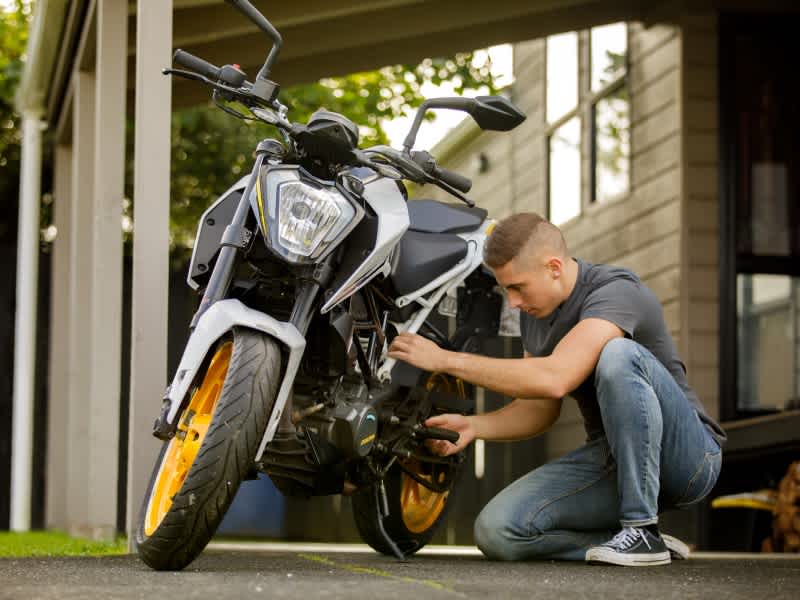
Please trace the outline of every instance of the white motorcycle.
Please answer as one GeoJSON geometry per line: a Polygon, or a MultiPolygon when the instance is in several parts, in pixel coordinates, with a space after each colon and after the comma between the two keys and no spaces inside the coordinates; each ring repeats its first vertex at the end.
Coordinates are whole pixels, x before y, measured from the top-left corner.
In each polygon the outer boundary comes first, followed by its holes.
{"type": "Polygon", "coordinates": [[[217,67],[178,49],[173,60],[184,69],[165,69],[165,73],[194,79],[211,87],[216,104],[235,116],[273,124],[283,140],[267,139],[258,144],[253,170],[206,209],[199,225],[187,283],[203,296],[182,359],[163,400],[153,435],[165,441],[143,501],[136,540],[140,558],[153,569],[182,569],[199,555],[216,530],[242,481],[266,473],[285,495],[300,496],[352,493],[355,522],[364,541],[378,551],[404,558],[429,542],[452,496],[463,455],[439,457],[426,450],[425,439],[458,440],[458,433],[423,425],[433,413],[471,411],[467,385],[445,374],[424,372],[386,357],[387,346],[398,332],[420,332],[448,349],[471,350],[479,336],[497,332],[502,299],[494,290],[494,279],[482,269],[482,248],[494,223],[465,196],[472,184],[467,178],[439,167],[429,153],[412,149],[426,109],[443,108],[468,112],[483,130],[511,130],[526,117],[504,97],[444,98],[424,101],[401,150],[385,146],[358,149],[358,127],[341,115],[319,109],[306,124],[290,124],[278,99],[279,86],[267,78],[282,43],[272,24],[246,0],[228,0],[268,35],[274,45],[253,84],[236,65],[217,67]],[[423,199],[409,202],[403,180],[437,185],[465,203],[461,206],[423,199]],[[432,309],[456,316],[456,332],[449,337],[432,323],[432,309]]]}

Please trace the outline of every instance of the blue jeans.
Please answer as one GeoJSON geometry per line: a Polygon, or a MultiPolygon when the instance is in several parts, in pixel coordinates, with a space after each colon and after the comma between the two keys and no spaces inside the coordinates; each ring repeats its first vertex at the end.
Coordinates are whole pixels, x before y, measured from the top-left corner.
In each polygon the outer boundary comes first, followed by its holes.
{"type": "Polygon", "coordinates": [[[595,386],[606,435],[589,441],[582,447],[527,474],[503,490],[486,505],[476,520],[474,532],[477,545],[488,558],[499,560],[553,559],[583,560],[587,548],[607,541],[623,526],[640,526],[657,523],[659,509],[686,507],[703,499],[716,483],[721,464],[720,447],[669,372],[648,350],[630,339],[616,338],[604,347],[595,371],[595,386]]]}

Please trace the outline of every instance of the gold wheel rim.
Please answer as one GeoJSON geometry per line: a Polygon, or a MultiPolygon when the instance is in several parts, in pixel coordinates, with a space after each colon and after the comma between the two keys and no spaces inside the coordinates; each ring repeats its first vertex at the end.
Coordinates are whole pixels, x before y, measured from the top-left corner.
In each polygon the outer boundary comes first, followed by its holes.
{"type": "MultiPolygon", "coordinates": [[[[402,474],[400,499],[402,519],[407,529],[413,533],[423,533],[434,525],[445,508],[449,492],[434,492],[403,472],[402,474]]],[[[449,392],[457,395],[462,399],[466,397],[466,391],[462,380],[453,378],[443,373],[433,373],[426,382],[426,389],[430,391],[436,390],[449,392]]],[[[409,461],[404,464],[404,469],[410,471],[423,480],[432,482],[434,475],[423,473],[420,463],[416,461],[409,461]]],[[[440,471],[437,484],[443,483],[446,474],[440,471]]]]}
{"type": "MultiPolygon", "coordinates": [[[[401,488],[401,513],[406,528],[413,533],[421,533],[426,531],[434,525],[444,509],[449,492],[438,493],[429,489],[403,472],[401,488]]],[[[418,461],[410,461],[403,466],[425,481],[432,481],[433,475],[422,474],[418,461]]],[[[437,483],[443,483],[445,474],[441,471],[437,483]]]]}
{"type": "Polygon", "coordinates": [[[181,415],[176,435],[170,441],[153,487],[145,518],[144,529],[146,535],[151,536],[161,523],[172,505],[173,499],[181,488],[191,467],[195,460],[210,425],[214,409],[219,399],[232,355],[232,342],[226,342],[214,354],[201,385],[193,395],[188,407],[181,415]]]}

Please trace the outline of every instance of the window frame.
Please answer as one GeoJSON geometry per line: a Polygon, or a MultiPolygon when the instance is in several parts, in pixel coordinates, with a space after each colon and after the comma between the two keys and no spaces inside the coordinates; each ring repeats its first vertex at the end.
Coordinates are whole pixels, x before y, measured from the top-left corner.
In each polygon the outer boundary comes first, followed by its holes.
{"type": "Polygon", "coordinates": [[[737,281],[739,275],[779,275],[800,278],[800,262],[797,257],[749,254],[739,254],[737,247],[738,218],[737,209],[737,186],[739,167],[737,159],[738,139],[738,117],[735,93],[736,69],[735,53],[736,35],[744,31],[768,30],[775,18],[724,13],[720,15],[718,40],[719,56],[719,189],[719,377],[719,407],[721,421],[733,421],[753,417],[751,413],[739,410],[739,344],[737,302],[738,298],[737,281]]]}
{"type": "Polygon", "coordinates": [[[551,217],[552,188],[550,179],[551,161],[551,138],[560,127],[577,117],[580,124],[581,167],[578,174],[580,178],[580,212],[561,226],[584,215],[592,206],[608,204],[629,195],[632,169],[631,152],[628,157],[628,188],[617,195],[602,201],[597,200],[596,186],[597,182],[596,167],[597,156],[596,147],[597,126],[596,119],[596,105],[624,87],[628,90],[629,101],[629,131],[632,130],[632,119],[630,85],[630,32],[629,23],[625,20],[626,45],[625,70],[597,91],[591,91],[592,68],[591,43],[591,28],[575,31],[578,35],[578,100],[575,107],[551,122],[547,122],[547,80],[548,49],[546,38],[544,61],[545,68],[544,103],[545,172],[546,196],[545,202],[548,221],[551,217]],[[585,180],[584,165],[588,157],[588,198],[585,190],[585,180]],[[589,142],[587,149],[586,144],[587,133],[589,142]]]}

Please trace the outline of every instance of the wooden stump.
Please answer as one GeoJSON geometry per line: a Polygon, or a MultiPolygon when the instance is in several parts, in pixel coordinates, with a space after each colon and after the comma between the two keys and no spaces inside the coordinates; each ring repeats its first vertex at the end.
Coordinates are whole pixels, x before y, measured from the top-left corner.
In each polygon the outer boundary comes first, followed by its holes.
{"type": "Polygon", "coordinates": [[[800,553],[800,460],[791,464],[779,485],[777,501],[774,511],[773,528],[772,536],[766,540],[762,546],[762,552],[779,552],[800,553]]]}

